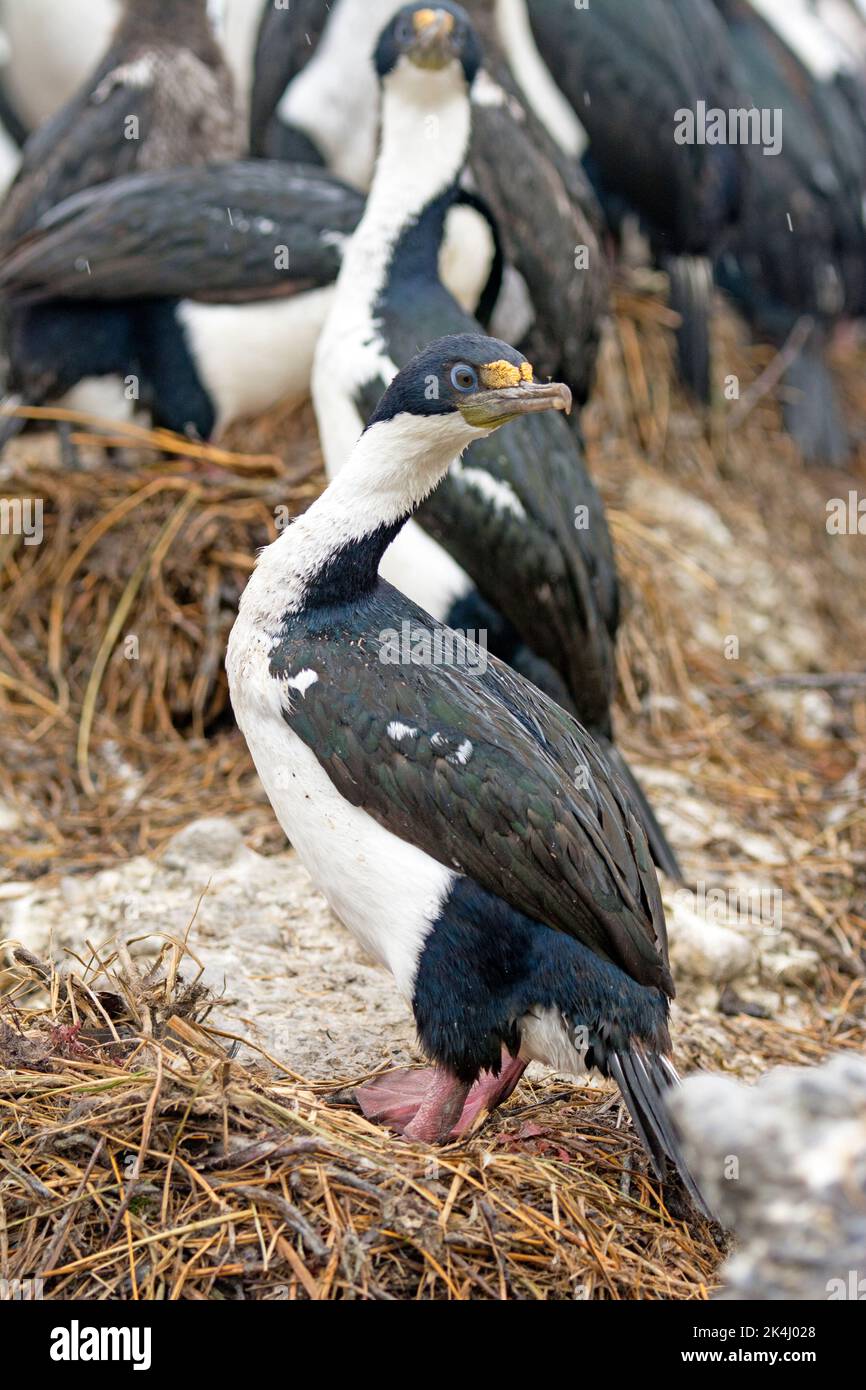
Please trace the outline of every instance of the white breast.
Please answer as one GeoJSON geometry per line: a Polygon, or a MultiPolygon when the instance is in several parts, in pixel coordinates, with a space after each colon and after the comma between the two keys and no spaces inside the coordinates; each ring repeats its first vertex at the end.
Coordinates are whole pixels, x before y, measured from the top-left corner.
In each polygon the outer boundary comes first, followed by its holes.
{"type": "Polygon", "coordinates": [[[308,396],[315,346],[334,297],[333,285],[281,299],[245,304],[210,304],[184,300],[178,307],[178,318],[184,328],[199,373],[217,411],[217,429],[222,429],[237,419],[260,414],[280,402],[298,403],[308,396]]]}
{"type": "Polygon", "coordinates": [[[457,875],[385,829],[362,810],[352,806],[339,794],[313,753],[286,724],[281,711],[290,701],[315,697],[316,689],[327,677],[325,672],[297,671],[293,690],[275,680],[268,671],[268,638],[248,620],[243,607],[229,640],[227,663],[231,696],[235,714],[279,823],[335,914],[373,957],[390,969],[403,996],[411,1000],[418,963],[428,933],[457,875]]]}
{"type": "Polygon", "coordinates": [[[446,219],[445,230],[439,261],[439,275],[442,282],[466,313],[474,313],[489,278],[495,256],[495,243],[490,223],[472,207],[460,203],[451,208],[446,219]]]}

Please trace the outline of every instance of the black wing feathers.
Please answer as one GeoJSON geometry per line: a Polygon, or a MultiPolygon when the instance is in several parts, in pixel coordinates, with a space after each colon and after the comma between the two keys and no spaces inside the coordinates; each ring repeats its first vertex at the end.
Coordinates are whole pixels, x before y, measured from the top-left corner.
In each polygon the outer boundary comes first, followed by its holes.
{"type": "MultiPolygon", "coordinates": [[[[492,657],[484,674],[446,666],[383,664],[374,638],[358,643],[356,630],[301,637],[293,633],[271,658],[276,677],[310,667],[320,679],[299,698],[287,690],[287,722],[313,751],[343,796],[389,829],[502,898],[529,917],[576,937],[601,957],[616,962],[640,983],[656,985],[672,994],[662,907],[647,844],[628,794],[584,730],[570,716],[492,657]]],[[[406,617],[416,631],[429,627],[429,617],[382,583],[364,616],[365,632],[384,632],[406,617]]]]}

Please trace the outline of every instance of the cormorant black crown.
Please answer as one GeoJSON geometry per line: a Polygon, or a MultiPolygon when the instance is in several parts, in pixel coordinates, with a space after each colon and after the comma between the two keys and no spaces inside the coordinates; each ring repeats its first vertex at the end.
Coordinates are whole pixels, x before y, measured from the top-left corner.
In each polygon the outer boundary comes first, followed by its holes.
{"type": "Polygon", "coordinates": [[[422,416],[444,415],[460,409],[467,396],[497,385],[503,386],[532,380],[532,370],[524,356],[505,342],[480,334],[458,334],[440,338],[427,345],[392,381],[370,419],[368,426],[404,413],[422,416]]]}
{"type": "Polygon", "coordinates": [[[441,0],[437,5],[409,4],[400,9],[381,34],[374,57],[377,71],[381,79],[393,70],[401,56],[407,56],[419,66],[441,67],[451,58],[461,63],[468,86],[472,83],[482,63],[482,52],[479,39],[466,12],[458,5],[446,0],[441,0]]]}

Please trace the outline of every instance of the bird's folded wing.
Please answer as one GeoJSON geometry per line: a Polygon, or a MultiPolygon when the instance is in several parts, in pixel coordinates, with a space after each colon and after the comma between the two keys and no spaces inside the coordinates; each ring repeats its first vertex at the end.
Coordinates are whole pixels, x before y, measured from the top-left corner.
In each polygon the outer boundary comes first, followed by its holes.
{"type": "Polygon", "coordinates": [[[424,631],[433,643],[436,632],[428,616],[399,596],[399,603],[381,608],[381,638],[361,640],[349,632],[292,639],[284,657],[276,646],[271,669],[277,679],[307,668],[319,676],[301,695],[287,684],[284,717],[295,733],[310,747],[340,793],[399,837],[414,844],[445,865],[467,875],[529,917],[574,936],[604,958],[615,961],[639,982],[658,985],[672,994],[662,907],[646,840],[626,792],[584,730],[562,710],[491,657],[484,672],[467,670],[467,658],[458,652],[459,665],[436,664],[436,646],[425,646],[424,631]],[[413,660],[390,665],[397,651],[388,629],[396,611],[411,625],[413,660]]]}
{"type": "Polygon", "coordinates": [[[289,295],[303,288],[331,283],[339,269],[343,243],[356,227],[363,209],[363,197],[324,172],[263,161],[241,161],[217,165],[127,176],[74,195],[42,218],[37,228],[0,258],[0,286],[7,294],[32,300],[53,297],[100,299],[164,296],[242,301],[289,295]]]}
{"type": "Polygon", "coordinates": [[[153,106],[153,94],[149,88],[129,88],[121,84],[106,92],[104,101],[82,100],[56,114],[28,140],[18,172],[5,201],[2,218],[3,238],[5,243],[27,232],[53,207],[79,189],[104,180],[108,174],[120,175],[137,167],[140,147],[138,139],[124,139],[124,132],[146,124],[153,106]]]}

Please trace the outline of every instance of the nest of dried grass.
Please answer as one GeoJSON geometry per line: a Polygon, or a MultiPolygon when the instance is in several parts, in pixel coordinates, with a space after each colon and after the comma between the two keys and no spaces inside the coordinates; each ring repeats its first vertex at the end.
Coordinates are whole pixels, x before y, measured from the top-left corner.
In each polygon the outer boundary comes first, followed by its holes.
{"type": "Polygon", "coordinates": [[[7,865],[15,876],[39,875],[53,868],[106,863],[123,850],[153,848],[189,817],[191,802],[210,794],[216,809],[238,807],[237,775],[249,767],[238,742],[227,752],[224,740],[205,744],[205,737],[233,727],[223,666],[227,637],[257,549],[276,537],[278,526],[309,503],[321,487],[312,411],[304,410],[279,423],[282,452],[234,453],[139,429],[115,435],[111,452],[91,428],[76,427],[71,437],[85,466],[72,472],[59,467],[54,437],[34,436],[19,444],[2,485],[4,498],[42,499],[44,536],[42,545],[27,545],[22,536],[0,536],[0,710],[3,749],[0,794],[29,804],[28,825],[9,849],[7,865]],[[130,795],[128,772],[142,770],[158,795],[130,795]]]}
{"type": "Polygon", "coordinates": [[[475,1137],[437,1152],[395,1139],[352,1110],[324,1103],[324,1087],[310,1087],[271,1059],[246,1065],[232,1059],[232,1040],[206,1023],[213,1000],[196,982],[197,968],[180,943],[165,943],[150,971],[141,973],[124,949],[60,973],[24,952],[16,952],[17,987],[0,1011],[0,1204],[0,1279],[43,1279],[48,1298],[529,1299],[706,1298],[720,1250],[707,1223],[686,1224],[661,1199],[628,1128],[618,1128],[619,1104],[598,1090],[555,1088],[529,1095],[475,1137]],[[35,987],[50,998],[41,1009],[12,1001],[35,987]]]}
{"type": "MultiPolygon", "coordinates": [[[[191,984],[182,944],[170,943],[152,972],[143,975],[120,951],[65,974],[19,959],[0,1031],[0,1278],[45,1276],[50,1297],[119,1297],[706,1298],[720,1254],[710,1228],[686,1224],[664,1206],[610,1092],[528,1086],[473,1139],[437,1155],[393,1139],[353,1112],[324,1105],[323,1094],[351,1076],[314,1087],[286,1069],[292,1058],[238,1061],[230,1039],[207,1024],[211,1000],[191,984]]],[[[686,995],[677,1019],[680,1061],[749,1076],[779,1062],[812,1063],[839,1047],[863,1047],[866,950],[866,690],[861,536],[827,538],[825,500],[863,485],[866,457],[862,436],[850,476],[805,470],[782,430],[770,350],[748,346],[732,318],[720,317],[718,360],[743,383],[740,408],[701,420],[672,385],[671,317],[655,287],[633,282],[621,290],[586,423],[591,460],[608,503],[628,605],[619,651],[621,743],[635,764],[673,774],[696,802],[724,809],[728,827],[690,840],[686,870],[733,874],[752,863],[729,826],[772,842],[777,852],[760,872],[785,892],[792,935],[819,958],[795,1027],[730,996],[710,1012],[686,995]],[[700,540],[679,537],[676,495],[700,500],[731,534],[730,573],[707,567],[700,540]],[[745,636],[739,661],[725,659],[722,637],[742,630],[743,611],[771,580],[785,587],[777,624],[745,636]],[[832,702],[832,717],[817,731],[797,702],[816,689],[832,702]],[[660,519],[657,497],[673,487],[673,512],[660,519]]],[[[0,795],[23,812],[6,834],[5,877],[30,878],[106,865],[131,852],[155,852],[178,827],[200,814],[237,814],[257,848],[282,843],[228,712],[221,653],[255,549],[273,537],[280,512],[300,511],[323,485],[309,417],[280,425],[281,457],[233,458],[207,448],[168,454],[156,436],[109,456],[84,435],[85,470],[60,472],[53,438],[21,441],[3,479],[2,494],[45,498],[46,545],[26,548],[17,537],[0,537],[0,795]],[[124,653],[127,636],[138,638],[137,660],[124,653]]],[[[839,378],[852,421],[866,420],[865,352],[850,343],[839,359],[839,378]]],[[[265,434],[243,446],[267,452],[265,434]]]]}

